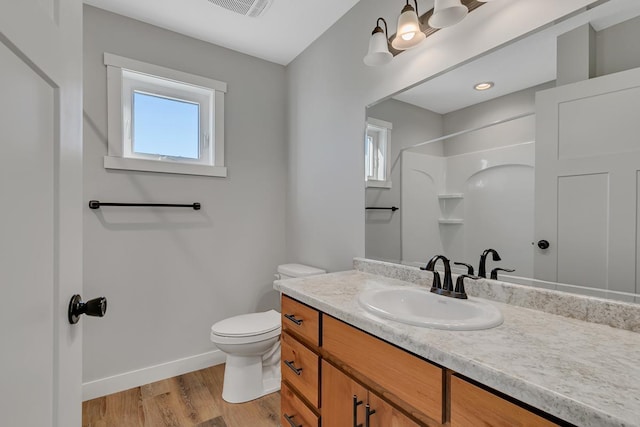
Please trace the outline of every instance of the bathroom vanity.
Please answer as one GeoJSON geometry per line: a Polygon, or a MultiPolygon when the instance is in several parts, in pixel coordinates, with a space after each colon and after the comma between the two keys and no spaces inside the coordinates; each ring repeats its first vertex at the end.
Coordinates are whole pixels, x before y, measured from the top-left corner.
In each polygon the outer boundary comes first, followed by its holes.
{"type": "Polygon", "coordinates": [[[358,270],[277,282],[274,287],[282,292],[282,407],[281,422],[283,426],[372,427],[437,426],[441,425],[542,426],[565,425],[594,426],[640,426],[640,320],[640,309],[631,304],[604,301],[602,310],[615,318],[610,322],[622,322],[619,328],[576,319],[600,312],[594,306],[600,299],[543,291],[493,281],[483,281],[467,288],[470,295],[484,293],[504,314],[504,324],[491,329],[472,331],[454,331],[425,328],[382,319],[368,313],[358,303],[358,295],[364,291],[392,286],[426,287],[430,282],[430,273],[413,268],[360,259],[355,263],[358,270]],[[524,308],[528,305],[545,305],[549,311],[565,310],[565,316],[524,308]],[[519,306],[496,301],[506,298],[519,306]]]}

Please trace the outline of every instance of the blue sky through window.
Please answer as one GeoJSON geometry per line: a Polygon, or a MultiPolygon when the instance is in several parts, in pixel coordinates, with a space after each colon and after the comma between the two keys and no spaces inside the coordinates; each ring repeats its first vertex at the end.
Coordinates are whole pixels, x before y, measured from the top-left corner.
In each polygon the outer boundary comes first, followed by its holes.
{"type": "Polygon", "coordinates": [[[137,92],[134,92],[133,107],[133,151],[142,154],[149,154],[198,159],[199,155],[199,104],[137,92]]]}

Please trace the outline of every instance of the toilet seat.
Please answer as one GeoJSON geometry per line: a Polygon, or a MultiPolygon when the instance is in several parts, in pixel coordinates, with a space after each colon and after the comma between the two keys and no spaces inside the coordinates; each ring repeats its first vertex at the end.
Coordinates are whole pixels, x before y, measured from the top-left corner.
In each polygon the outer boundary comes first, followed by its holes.
{"type": "Polygon", "coordinates": [[[279,335],[281,331],[281,322],[280,313],[274,310],[265,312],[245,314],[225,319],[214,324],[211,328],[211,339],[214,343],[229,344],[238,344],[263,341],[279,335]]]}

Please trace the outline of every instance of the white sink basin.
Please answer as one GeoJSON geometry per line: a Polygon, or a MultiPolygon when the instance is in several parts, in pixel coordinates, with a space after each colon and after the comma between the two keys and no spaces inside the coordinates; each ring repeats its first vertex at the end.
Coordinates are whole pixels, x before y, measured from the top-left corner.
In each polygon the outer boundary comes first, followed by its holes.
{"type": "Polygon", "coordinates": [[[498,326],[503,323],[503,317],[499,309],[490,303],[474,299],[459,299],[435,294],[424,288],[400,287],[391,287],[361,292],[359,296],[359,302],[362,307],[374,315],[411,325],[450,330],[475,330],[486,329],[498,326]]]}

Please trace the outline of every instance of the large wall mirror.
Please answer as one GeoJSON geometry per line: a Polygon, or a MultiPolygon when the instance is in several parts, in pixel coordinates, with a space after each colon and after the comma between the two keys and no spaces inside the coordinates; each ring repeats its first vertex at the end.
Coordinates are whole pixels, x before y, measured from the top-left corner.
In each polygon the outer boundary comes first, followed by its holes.
{"type": "MultiPolygon", "coordinates": [[[[515,271],[498,271],[500,280],[640,303],[640,85],[640,8],[637,2],[612,0],[603,2],[443,74],[368,106],[369,129],[383,122],[388,129],[384,154],[368,139],[368,166],[388,171],[382,184],[370,173],[366,181],[366,257],[421,267],[434,254],[444,254],[453,261],[473,264],[476,274],[481,253],[489,247],[499,252],[502,261],[487,260],[487,272],[498,267],[515,271]],[[475,84],[492,81],[493,88],[476,91],[475,84]]],[[[467,269],[458,265],[458,273],[467,269]]]]}

